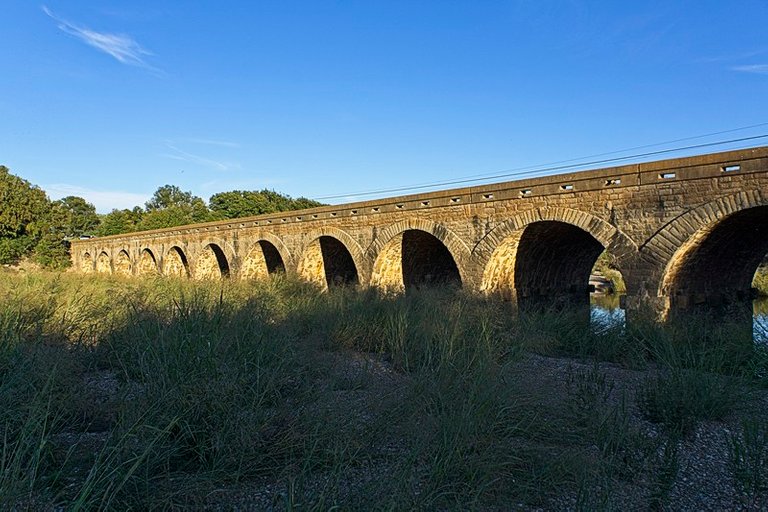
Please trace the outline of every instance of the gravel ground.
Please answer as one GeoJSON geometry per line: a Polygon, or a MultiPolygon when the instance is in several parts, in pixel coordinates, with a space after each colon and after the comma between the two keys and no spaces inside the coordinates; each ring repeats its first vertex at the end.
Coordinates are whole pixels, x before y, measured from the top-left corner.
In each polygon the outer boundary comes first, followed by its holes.
{"type": "MultiPolygon", "coordinates": [[[[665,510],[686,511],[749,511],[768,510],[768,495],[752,497],[742,490],[734,479],[730,462],[729,439],[741,430],[742,409],[727,416],[721,421],[702,421],[695,429],[693,433],[678,442],[678,467],[676,477],[672,484],[665,510]]],[[[653,368],[645,371],[630,370],[611,363],[582,362],[571,359],[530,355],[515,367],[525,381],[530,382],[532,388],[549,389],[549,396],[562,396],[567,393],[568,385],[563,376],[576,371],[590,371],[596,368],[614,384],[608,403],[616,406],[621,396],[634,397],[653,368]]],[[[625,485],[612,497],[609,508],[613,510],[643,510],[658,483],[641,480],[634,485],[625,485]]],[[[627,402],[632,423],[650,438],[658,438],[661,434],[661,427],[644,419],[634,399],[627,402]]],[[[764,421],[768,420],[768,392],[762,391],[745,407],[760,412],[764,421]]],[[[554,500],[551,507],[542,510],[574,510],[574,497],[563,496],[554,500]]]]}
{"type": "MultiPolygon", "coordinates": [[[[323,494],[323,490],[334,489],[330,497],[349,503],[348,497],[375,492],[376,483],[391,477],[398,454],[407,455],[408,443],[396,421],[382,421],[382,405],[405,399],[410,377],[394,369],[385,357],[351,352],[324,352],[322,364],[329,370],[318,377],[319,400],[303,413],[343,418],[338,435],[344,435],[344,429],[355,430],[377,428],[372,445],[364,447],[365,459],[337,474],[319,472],[301,483],[277,479],[264,478],[221,488],[200,489],[200,494],[189,506],[194,509],[220,511],[229,510],[253,511],[282,510],[305,503],[308,497],[323,494]],[[380,425],[388,423],[392,426],[382,430],[380,425]]],[[[728,416],[722,421],[701,422],[693,432],[677,443],[678,465],[663,510],[708,511],[768,510],[768,496],[749,497],[735,481],[730,463],[729,439],[741,430],[741,419],[745,411],[765,417],[768,412],[768,392],[762,390],[745,408],[728,416]]],[[[624,397],[632,424],[649,439],[659,439],[662,434],[661,427],[644,419],[634,399],[639,388],[653,369],[646,371],[631,370],[609,363],[583,362],[571,359],[528,355],[505,370],[530,393],[529,404],[533,407],[555,407],[568,395],[573,375],[597,372],[605,376],[609,391],[605,401],[607,406],[617,406],[624,397]]],[[[629,482],[621,482],[613,488],[606,508],[612,510],[647,510],[650,498],[657,490],[659,483],[646,475],[629,482]]],[[[576,495],[565,493],[536,508],[518,502],[490,510],[576,510],[576,495]]],[[[115,376],[101,371],[87,378],[99,400],[107,400],[118,389],[115,376]]],[[[84,446],[97,447],[106,435],[87,433],[84,446]]],[[[62,442],[75,442],[74,438],[62,442]]]]}

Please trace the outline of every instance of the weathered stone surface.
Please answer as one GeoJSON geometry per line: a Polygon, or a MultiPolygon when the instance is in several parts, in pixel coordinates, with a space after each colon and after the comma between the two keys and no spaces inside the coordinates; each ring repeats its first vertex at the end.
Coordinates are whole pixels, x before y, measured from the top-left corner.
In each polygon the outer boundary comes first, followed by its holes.
{"type": "Polygon", "coordinates": [[[205,246],[197,256],[195,263],[194,278],[200,280],[220,279],[229,276],[229,264],[220,246],[212,243],[205,246]]]}
{"type": "Polygon", "coordinates": [[[111,261],[109,255],[105,252],[101,252],[97,258],[95,267],[97,273],[111,273],[112,270],[111,265],[111,261]]]}
{"type": "Polygon", "coordinates": [[[82,273],[90,273],[94,272],[94,262],[92,257],[89,252],[85,252],[80,259],[80,263],[79,268],[82,273]]]}
{"type": "Polygon", "coordinates": [[[402,267],[402,256],[403,234],[401,233],[392,238],[382,247],[374,264],[370,285],[380,289],[386,292],[399,293],[405,290],[402,267]]]}
{"type": "Polygon", "coordinates": [[[656,304],[664,315],[708,304],[724,304],[748,296],[751,276],[768,249],[768,148],[764,147],[488,185],[136,233],[72,242],[73,267],[82,272],[100,271],[127,274],[164,274],[205,278],[261,278],[278,271],[297,274],[321,286],[358,283],[400,292],[408,286],[448,279],[469,288],[520,301],[533,296],[545,302],[565,297],[584,302],[587,275],[598,252],[604,248],[612,252],[628,286],[627,305],[656,304]],[[723,168],[736,165],[740,168],[726,172],[723,168]]]}
{"type": "Polygon", "coordinates": [[[264,279],[268,277],[269,271],[264,252],[260,244],[256,244],[244,259],[240,269],[240,275],[241,279],[264,279]]]}
{"type": "Polygon", "coordinates": [[[165,257],[163,264],[163,271],[165,275],[176,277],[188,277],[189,273],[188,264],[185,256],[179,247],[173,246],[168,252],[165,257]]]}
{"type": "Polygon", "coordinates": [[[159,271],[155,257],[152,251],[145,248],[139,254],[138,274],[147,276],[154,275],[158,274],[159,271]]]}
{"type": "Polygon", "coordinates": [[[120,250],[115,257],[114,266],[114,273],[118,275],[128,276],[132,275],[132,266],[130,257],[125,250],[120,250]]]}
{"type": "Polygon", "coordinates": [[[319,238],[314,240],[304,248],[297,270],[298,275],[307,281],[315,284],[323,288],[327,288],[327,284],[325,274],[325,267],[319,238]]]}

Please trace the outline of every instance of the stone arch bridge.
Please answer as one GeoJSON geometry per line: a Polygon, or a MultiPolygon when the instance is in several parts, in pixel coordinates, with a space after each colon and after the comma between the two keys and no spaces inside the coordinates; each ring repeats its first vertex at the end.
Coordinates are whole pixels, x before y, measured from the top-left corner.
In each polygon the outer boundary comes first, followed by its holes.
{"type": "Polygon", "coordinates": [[[607,249],[627,283],[626,306],[630,309],[651,304],[663,319],[692,311],[720,309],[752,302],[752,276],[768,251],[768,147],[756,148],[436,192],[75,241],[71,245],[75,270],[131,275],[159,274],[197,278],[261,279],[275,272],[294,273],[325,288],[348,283],[396,291],[442,283],[453,283],[477,291],[497,294],[522,306],[565,303],[587,305],[589,300],[588,276],[598,256],[607,249]]]}

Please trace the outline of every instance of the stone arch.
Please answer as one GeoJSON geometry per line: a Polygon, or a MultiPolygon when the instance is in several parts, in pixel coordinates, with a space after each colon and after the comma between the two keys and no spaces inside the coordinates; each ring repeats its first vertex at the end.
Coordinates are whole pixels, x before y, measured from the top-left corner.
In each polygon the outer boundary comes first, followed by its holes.
{"type": "Polygon", "coordinates": [[[97,273],[101,273],[112,274],[112,265],[110,256],[108,255],[106,251],[101,251],[96,259],[96,263],[95,268],[97,273]]]}
{"type": "Polygon", "coordinates": [[[372,264],[372,269],[370,282],[372,286],[392,291],[401,291],[410,287],[441,283],[454,283],[460,285],[468,280],[469,276],[466,270],[470,255],[469,247],[454,233],[444,225],[425,219],[410,218],[388,226],[377,233],[366,254],[366,259],[372,264]]]}
{"type": "Polygon", "coordinates": [[[667,259],[659,286],[658,295],[667,299],[663,306],[662,318],[667,319],[679,313],[697,311],[734,314],[738,313],[751,320],[752,282],[755,272],[768,251],[768,201],[764,200],[759,193],[742,193],[703,205],[682,215],[666,226],[648,245],[649,253],[659,258],[671,252],[668,242],[680,240],[685,234],[690,233],[667,259]]]}
{"type": "Polygon", "coordinates": [[[194,275],[196,279],[215,279],[228,278],[230,275],[230,261],[221,246],[216,243],[212,242],[204,245],[201,251],[197,254],[197,258],[194,265],[194,275]]]}
{"type": "Polygon", "coordinates": [[[278,251],[286,268],[295,269],[294,255],[290,248],[286,244],[283,239],[270,232],[263,232],[263,231],[252,237],[249,234],[248,238],[252,240],[262,241],[266,241],[272,244],[278,251]]]}
{"type": "Polygon", "coordinates": [[[465,277],[464,264],[468,259],[470,253],[468,248],[459,237],[444,226],[427,220],[409,219],[389,226],[380,231],[368,251],[367,256],[372,262],[371,286],[390,291],[400,292],[415,287],[443,284],[463,284],[465,277]]]}
{"type": "Polygon", "coordinates": [[[278,247],[271,241],[262,237],[254,243],[250,250],[243,259],[240,268],[240,275],[241,279],[260,279],[267,278],[270,274],[282,273],[286,273],[286,266],[285,261],[278,247]]]}
{"type": "Polygon", "coordinates": [[[89,252],[84,252],[81,258],[80,268],[83,273],[90,273],[94,272],[94,262],[93,258],[89,252]]]}
{"type": "Polygon", "coordinates": [[[132,264],[131,259],[127,250],[124,249],[120,250],[115,258],[114,265],[114,273],[118,275],[128,276],[132,275],[132,264]]]}
{"type": "Polygon", "coordinates": [[[361,277],[362,248],[348,233],[336,228],[329,228],[312,236],[311,241],[304,246],[297,268],[298,275],[303,279],[316,284],[325,289],[339,285],[355,285],[365,281],[361,277]]]}
{"type": "Polygon", "coordinates": [[[760,190],[753,190],[740,192],[699,206],[688,211],[675,218],[660,229],[640,247],[641,254],[647,259],[668,265],[681,247],[685,245],[694,234],[707,226],[712,226],[725,217],[743,210],[768,205],[768,197],[764,197],[760,190]]]}
{"type": "Polygon", "coordinates": [[[178,245],[174,245],[167,251],[163,260],[163,269],[164,275],[173,277],[186,278],[190,276],[189,263],[186,254],[178,245]]]}
{"type": "Polygon", "coordinates": [[[155,255],[149,248],[143,248],[140,253],[138,265],[138,275],[156,275],[159,273],[159,269],[155,255]]]}
{"type": "Polygon", "coordinates": [[[565,208],[547,208],[527,212],[512,218],[496,227],[481,240],[475,248],[474,255],[483,271],[480,289],[486,293],[497,294],[506,299],[516,301],[520,306],[573,304],[586,307],[589,303],[589,275],[599,255],[606,249],[619,261],[633,257],[637,252],[634,242],[608,222],[587,213],[565,208]]]}

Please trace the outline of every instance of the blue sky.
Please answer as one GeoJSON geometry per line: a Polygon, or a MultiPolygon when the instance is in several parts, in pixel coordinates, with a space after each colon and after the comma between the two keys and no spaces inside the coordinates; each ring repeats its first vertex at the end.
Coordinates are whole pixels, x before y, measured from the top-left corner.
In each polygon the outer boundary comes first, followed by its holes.
{"type": "MultiPolygon", "coordinates": [[[[349,194],[332,202],[369,198],[355,193],[488,174],[768,122],[768,1],[599,2],[563,1],[255,1],[48,1],[42,4],[18,0],[6,0],[0,7],[0,70],[0,163],[46,190],[53,198],[74,194],[88,198],[102,212],[143,203],[159,185],[175,184],[204,198],[224,190],[272,188],[295,196],[320,197],[349,194]]],[[[768,125],[651,149],[768,133],[768,125]]],[[[768,144],[768,139],[734,146],[768,144]]]]}

